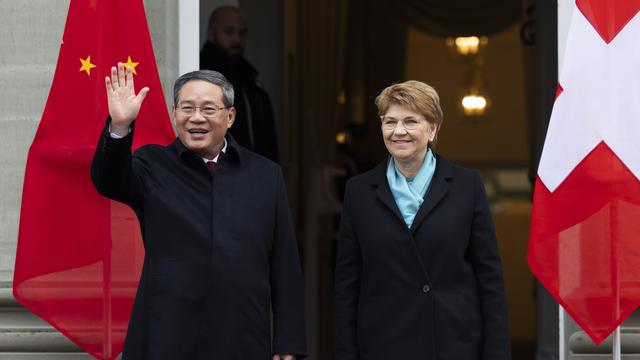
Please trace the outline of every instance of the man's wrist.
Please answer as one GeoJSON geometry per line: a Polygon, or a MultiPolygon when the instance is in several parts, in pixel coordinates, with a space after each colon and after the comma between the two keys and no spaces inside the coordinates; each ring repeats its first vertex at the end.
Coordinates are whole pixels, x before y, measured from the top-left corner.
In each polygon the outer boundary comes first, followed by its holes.
{"type": "Polygon", "coordinates": [[[124,137],[128,135],[131,131],[131,127],[129,126],[125,127],[119,126],[114,126],[114,124],[109,124],[109,128],[108,128],[110,136],[115,139],[119,139],[124,137]]]}

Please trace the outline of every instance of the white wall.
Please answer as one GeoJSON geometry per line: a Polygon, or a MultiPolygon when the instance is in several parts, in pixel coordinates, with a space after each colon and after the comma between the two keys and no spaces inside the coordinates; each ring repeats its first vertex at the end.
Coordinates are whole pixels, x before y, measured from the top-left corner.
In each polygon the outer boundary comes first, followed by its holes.
{"type": "Polygon", "coordinates": [[[27,2],[7,0],[0,0],[0,88],[0,165],[0,282],[12,281],[15,256],[22,188],[27,153],[42,114],[52,80],[69,3],[69,1],[31,0],[27,2]]]}

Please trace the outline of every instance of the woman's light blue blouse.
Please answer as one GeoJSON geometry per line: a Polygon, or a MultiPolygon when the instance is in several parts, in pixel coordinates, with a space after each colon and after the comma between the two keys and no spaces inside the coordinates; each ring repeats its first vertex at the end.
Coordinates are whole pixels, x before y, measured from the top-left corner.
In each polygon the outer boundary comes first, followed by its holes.
{"type": "Polygon", "coordinates": [[[424,200],[424,197],[433,177],[436,167],[436,159],[431,150],[427,149],[424,161],[415,177],[413,178],[406,178],[396,166],[393,157],[390,157],[387,169],[387,178],[392,194],[408,228],[410,228],[413,221],[418,211],[424,200]]]}

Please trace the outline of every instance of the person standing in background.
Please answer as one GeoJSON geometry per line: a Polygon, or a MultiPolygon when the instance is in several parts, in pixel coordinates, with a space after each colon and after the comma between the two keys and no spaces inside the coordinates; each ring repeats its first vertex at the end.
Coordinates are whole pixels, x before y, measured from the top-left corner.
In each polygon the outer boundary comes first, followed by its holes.
{"type": "Polygon", "coordinates": [[[243,57],[246,41],[247,25],[245,20],[238,8],[231,6],[222,6],[215,9],[210,16],[208,27],[208,38],[200,53],[200,68],[217,71],[223,74],[232,84],[235,90],[237,100],[235,106],[237,113],[235,122],[230,132],[236,141],[243,146],[279,164],[279,151],[276,127],[272,106],[269,96],[266,92],[257,82],[258,71],[243,57]]]}

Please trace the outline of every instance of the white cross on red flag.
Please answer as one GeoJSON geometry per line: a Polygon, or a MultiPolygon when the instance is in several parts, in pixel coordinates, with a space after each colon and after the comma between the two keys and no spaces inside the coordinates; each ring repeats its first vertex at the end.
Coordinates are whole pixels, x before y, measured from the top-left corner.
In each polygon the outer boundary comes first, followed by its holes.
{"type": "Polygon", "coordinates": [[[600,343],[640,305],[640,13],[640,0],[576,0],[574,7],[555,102],[536,179],[528,258],[529,267],[543,285],[596,343],[600,343]]]}

